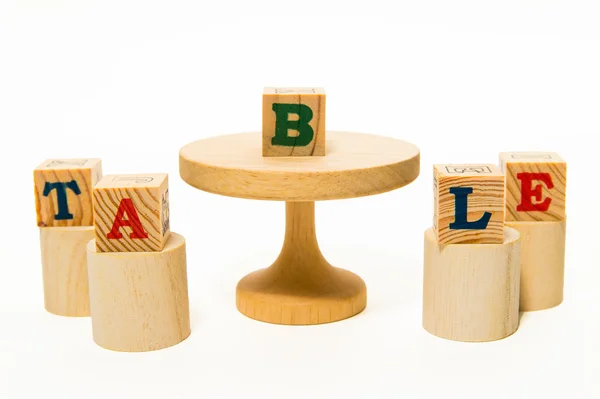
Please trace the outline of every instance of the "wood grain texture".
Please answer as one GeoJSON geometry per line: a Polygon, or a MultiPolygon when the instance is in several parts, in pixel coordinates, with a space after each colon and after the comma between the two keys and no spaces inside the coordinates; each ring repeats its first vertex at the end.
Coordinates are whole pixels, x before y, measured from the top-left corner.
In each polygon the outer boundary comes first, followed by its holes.
{"type": "Polygon", "coordinates": [[[77,317],[90,316],[88,281],[86,258],[86,245],[94,237],[94,226],[75,226],[73,227],[40,227],[40,241],[43,281],[45,309],[49,312],[60,316],[77,317]]]}
{"type": "Polygon", "coordinates": [[[416,179],[420,170],[420,152],[415,145],[400,140],[369,134],[341,132],[328,132],[328,154],[323,157],[262,157],[260,147],[261,132],[225,135],[201,140],[185,145],[180,152],[180,174],[183,180],[192,186],[211,193],[241,198],[289,201],[312,201],[351,198],[377,194],[403,187],[416,179]]]}
{"type": "Polygon", "coordinates": [[[432,229],[425,231],[424,239],[423,327],[430,333],[439,337],[455,341],[476,342],[490,341],[505,338],[516,331],[519,324],[520,243],[519,232],[510,228],[505,228],[505,241],[501,244],[438,244],[432,229]]]}
{"type": "Polygon", "coordinates": [[[436,164],[434,168],[434,209],[433,228],[438,242],[443,244],[460,243],[504,243],[504,176],[497,166],[489,164],[474,164],[466,165],[436,164]],[[472,188],[472,193],[467,195],[467,222],[479,221],[487,213],[491,214],[488,225],[483,229],[452,229],[451,223],[456,222],[456,195],[450,192],[451,188],[472,188]]]}
{"type": "Polygon", "coordinates": [[[138,352],[157,350],[175,345],[186,339],[190,334],[190,328],[185,239],[180,234],[172,233],[162,252],[128,253],[117,252],[107,253],[96,252],[96,244],[92,240],[87,247],[90,299],[93,339],[101,347],[115,351],[138,352]]]}
{"type": "Polygon", "coordinates": [[[500,166],[506,177],[506,221],[558,221],[566,219],[566,208],[567,166],[566,162],[559,154],[552,152],[502,152],[500,156],[500,166]],[[520,174],[534,174],[536,178],[529,182],[520,174]],[[526,203],[537,204],[539,209],[527,209],[526,203]],[[545,175],[548,180],[544,181],[540,175],[545,175]],[[545,201],[550,202],[546,209],[544,205],[545,201]],[[539,197],[534,191],[539,189],[539,197]]]}
{"type": "Polygon", "coordinates": [[[170,230],[169,209],[168,174],[137,174],[135,175],[107,175],[93,188],[97,251],[102,252],[152,252],[161,251],[168,239],[170,230]],[[134,220],[139,219],[143,231],[147,237],[135,236],[136,229],[126,225],[113,229],[116,220],[134,220]],[[122,199],[130,199],[135,212],[125,206],[122,199]],[[118,238],[108,234],[113,230],[119,233],[118,238]],[[126,210],[120,218],[118,211],[120,207],[126,210]]]}
{"type": "Polygon", "coordinates": [[[42,227],[89,226],[93,226],[92,188],[102,176],[102,165],[100,159],[92,158],[88,159],[47,159],[34,170],[34,191],[36,208],[37,226],[42,227]],[[56,215],[59,214],[58,193],[57,188],[44,192],[47,184],[74,182],[79,193],[71,188],[65,189],[68,212],[72,217],[65,219],[56,219],[56,215]]]}
{"type": "Polygon", "coordinates": [[[246,276],[238,283],[236,301],[238,310],[248,317],[265,322],[290,325],[312,325],[333,322],[348,318],[361,312],[366,306],[366,286],[362,279],[351,272],[331,266],[323,256],[318,246],[315,230],[314,217],[314,202],[288,202],[286,206],[286,230],[284,243],[280,255],[269,268],[257,271],[246,276]]]}
{"type": "MultiPolygon", "coordinates": [[[[263,156],[268,157],[309,156],[324,156],[326,152],[326,94],[324,88],[265,88],[263,95],[263,109],[262,132],[263,141],[262,152],[263,156]],[[314,136],[311,142],[307,145],[303,145],[285,146],[272,144],[272,140],[275,135],[276,115],[272,108],[274,103],[285,104],[302,104],[310,108],[312,112],[312,118],[308,124],[312,129],[314,136]]],[[[287,136],[293,137],[299,135],[298,131],[290,129],[287,136]]],[[[298,115],[289,115],[289,120],[299,120],[298,115]]]]}
{"type": "Polygon", "coordinates": [[[550,222],[506,222],[506,225],[518,231],[521,236],[521,256],[520,311],[534,311],[548,309],[560,305],[563,301],[565,262],[566,220],[550,222]]]}

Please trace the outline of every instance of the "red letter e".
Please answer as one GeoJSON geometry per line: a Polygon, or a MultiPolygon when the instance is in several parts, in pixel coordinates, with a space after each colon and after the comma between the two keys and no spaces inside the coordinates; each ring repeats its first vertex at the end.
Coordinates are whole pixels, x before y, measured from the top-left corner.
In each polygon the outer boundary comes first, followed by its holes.
{"type": "Polygon", "coordinates": [[[148,238],[148,234],[144,230],[132,201],[130,198],[125,198],[121,200],[111,231],[107,235],[107,239],[118,239],[122,238],[122,234],[119,232],[120,228],[126,226],[131,227],[132,231],[129,237],[132,239],[139,239],[148,238]],[[127,214],[127,219],[122,218],[126,212],[127,214]]]}
{"type": "Polygon", "coordinates": [[[554,187],[550,174],[546,173],[518,173],[517,177],[521,182],[521,203],[517,206],[516,210],[520,212],[539,211],[547,211],[552,200],[551,198],[547,198],[542,201],[542,188],[540,184],[537,184],[534,188],[532,185],[533,181],[541,181],[546,185],[548,189],[552,189],[554,187]],[[532,203],[532,198],[535,198],[536,203],[532,203]]]}

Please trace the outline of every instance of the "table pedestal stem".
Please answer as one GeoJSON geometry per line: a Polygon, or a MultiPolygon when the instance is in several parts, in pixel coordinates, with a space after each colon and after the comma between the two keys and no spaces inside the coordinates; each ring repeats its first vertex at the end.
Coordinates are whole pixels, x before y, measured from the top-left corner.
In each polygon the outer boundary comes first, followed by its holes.
{"type": "Polygon", "coordinates": [[[238,283],[236,300],[238,311],[251,318],[271,323],[293,325],[307,325],[327,323],[348,318],[361,312],[366,307],[366,287],[362,279],[353,273],[331,266],[323,256],[318,245],[315,228],[314,202],[286,202],[286,229],[283,247],[279,256],[269,268],[256,271],[246,276],[238,283]]]}

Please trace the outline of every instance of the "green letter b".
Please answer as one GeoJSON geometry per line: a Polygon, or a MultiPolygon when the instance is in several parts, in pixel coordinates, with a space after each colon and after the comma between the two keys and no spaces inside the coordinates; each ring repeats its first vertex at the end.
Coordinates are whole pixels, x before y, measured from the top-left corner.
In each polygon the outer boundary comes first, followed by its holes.
{"type": "Polygon", "coordinates": [[[295,104],[273,103],[272,108],[276,115],[275,128],[275,134],[271,142],[272,145],[287,146],[291,147],[298,146],[306,146],[311,143],[314,137],[314,132],[312,128],[309,124],[313,116],[311,108],[304,104],[295,104]],[[288,135],[288,130],[294,130],[298,131],[298,137],[293,137],[288,135]],[[288,119],[289,114],[297,114],[299,119],[292,121],[288,119]]]}

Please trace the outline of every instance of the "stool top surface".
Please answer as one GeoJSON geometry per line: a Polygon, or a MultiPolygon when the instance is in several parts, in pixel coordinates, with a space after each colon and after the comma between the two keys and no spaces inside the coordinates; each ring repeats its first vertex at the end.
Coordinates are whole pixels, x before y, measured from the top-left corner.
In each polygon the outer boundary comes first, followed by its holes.
{"type": "Polygon", "coordinates": [[[266,200],[295,201],[313,201],[352,198],[377,194],[400,188],[414,181],[420,173],[420,151],[415,145],[398,139],[363,133],[328,131],[326,138],[326,156],[262,157],[262,133],[256,132],[231,134],[199,140],[186,145],[179,151],[180,173],[183,180],[194,187],[207,192],[233,197],[266,200]]]}

